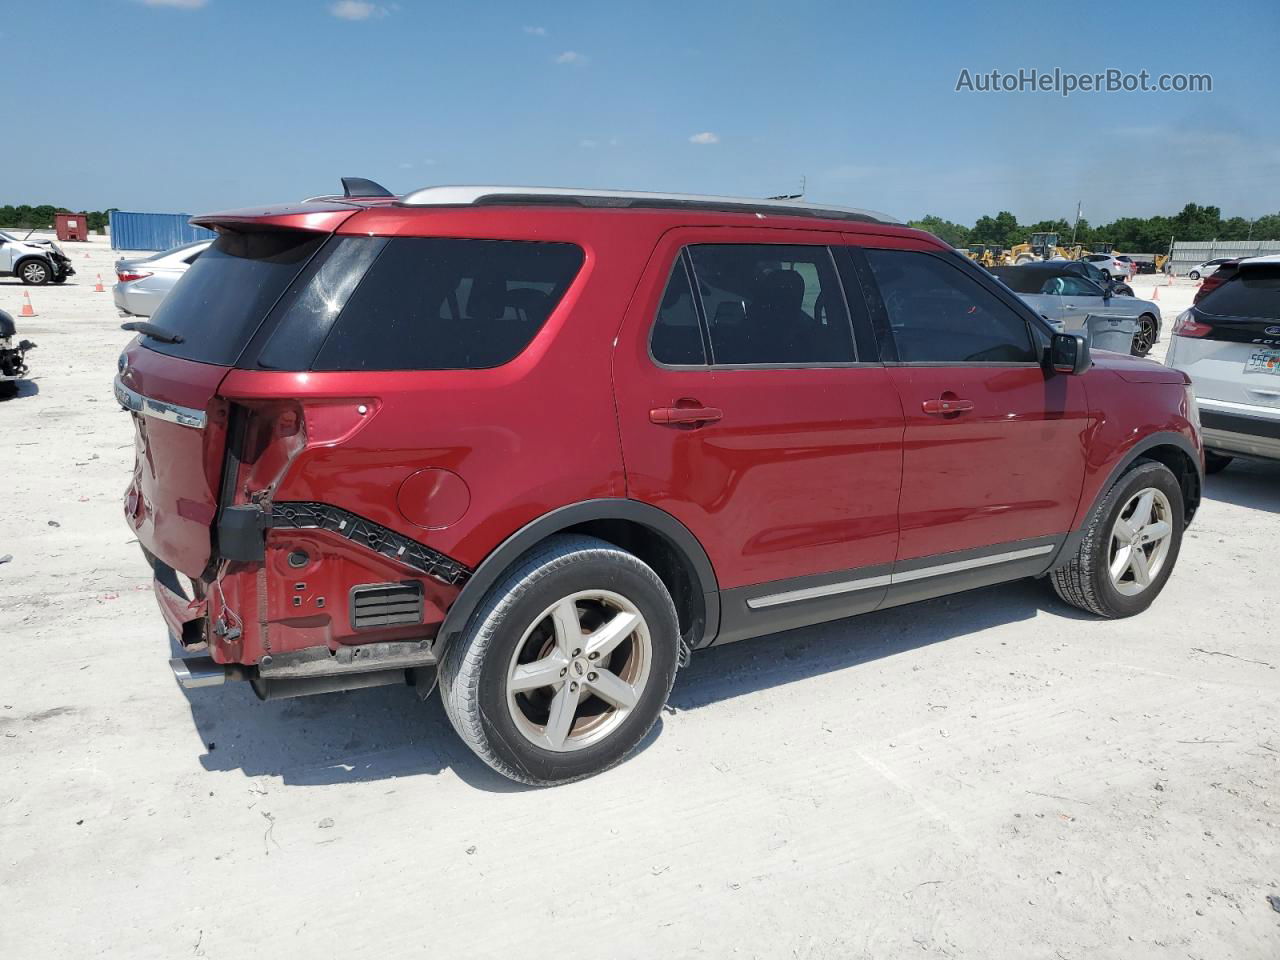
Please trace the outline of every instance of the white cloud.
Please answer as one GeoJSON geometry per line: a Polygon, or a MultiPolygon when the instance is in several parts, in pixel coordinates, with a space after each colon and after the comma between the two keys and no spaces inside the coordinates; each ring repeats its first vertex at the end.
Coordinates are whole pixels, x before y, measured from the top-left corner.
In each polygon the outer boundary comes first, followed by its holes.
{"type": "Polygon", "coordinates": [[[137,0],[143,4],[152,7],[169,7],[185,9],[196,9],[205,6],[208,0],[137,0]]]}
{"type": "Polygon", "coordinates": [[[523,32],[532,36],[545,37],[549,34],[546,28],[541,26],[523,26],[523,32]]]}
{"type": "Polygon", "coordinates": [[[709,131],[705,131],[694,134],[688,138],[690,143],[700,145],[706,145],[719,144],[720,138],[716,133],[709,131]]]}
{"type": "Polygon", "coordinates": [[[363,0],[338,0],[329,6],[329,12],[335,17],[351,21],[361,21],[370,19],[374,17],[382,17],[387,15],[388,9],[384,6],[363,0]]]}
{"type": "Polygon", "coordinates": [[[588,58],[583,54],[573,51],[565,51],[557,56],[554,62],[558,64],[585,64],[588,58]]]}
{"type": "Polygon", "coordinates": [[[598,140],[587,138],[579,141],[579,146],[583,148],[591,149],[600,145],[598,140]]]}

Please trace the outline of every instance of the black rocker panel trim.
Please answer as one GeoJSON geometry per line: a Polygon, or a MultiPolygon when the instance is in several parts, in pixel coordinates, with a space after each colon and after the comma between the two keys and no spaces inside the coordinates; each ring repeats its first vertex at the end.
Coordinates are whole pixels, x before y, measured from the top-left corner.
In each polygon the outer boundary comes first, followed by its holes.
{"type": "Polygon", "coordinates": [[[472,571],[464,565],[437,551],[381,525],[338,507],[316,502],[285,501],[272,504],[271,524],[272,528],[325,529],[383,556],[406,565],[446,584],[461,586],[470,578],[472,571]]]}
{"type": "Polygon", "coordinates": [[[692,532],[673,516],[658,508],[640,501],[621,498],[599,498],[560,507],[528,523],[493,550],[478,567],[462,592],[450,607],[438,633],[434,649],[437,656],[443,656],[443,648],[456,634],[461,632],[487,592],[517,559],[547,537],[586,522],[611,519],[635,522],[661,535],[685,557],[694,571],[703,609],[701,621],[702,636],[693,638],[691,646],[695,649],[710,645],[720,626],[720,595],[713,567],[704,549],[692,532]]]}

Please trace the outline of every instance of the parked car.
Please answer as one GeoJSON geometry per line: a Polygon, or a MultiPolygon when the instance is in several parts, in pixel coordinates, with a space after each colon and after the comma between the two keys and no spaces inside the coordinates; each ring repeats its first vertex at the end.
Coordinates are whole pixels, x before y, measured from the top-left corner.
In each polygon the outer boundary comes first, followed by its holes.
{"type": "Polygon", "coordinates": [[[1193,303],[1198,303],[1214,289],[1224,283],[1234,275],[1241,259],[1230,259],[1218,265],[1213,272],[1205,277],[1196,291],[1193,298],[1193,303]]]}
{"type": "Polygon", "coordinates": [[[17,394],[18,381],[29,372],[24,358],[26,353],[37,346],[29,340],[14,341],[17,335],[16,324],[12,316],[0,309],[0,399],[7,399],[17,394]]]}
{"type": "Polygon", "coordinates": [[[1198,280],[1210,276],[1221,266],[1231,261],[1234,258],[1216,258],[1204,262],[1193,268],[1188,273],[1189,279],[1198,280]]]}
{"type": "Polygon", "coordinates": [[[0,276],[15,276],[27,285],[61,284],[75,274],[70,259],[54,241],[45,239],[31,239],[30,234],[21,239],[7,231],[0,231],[0,276]]]}
{"type": "Polygon", "coordinates": [[[1090,254],[1079,258],[1083,262],[1091,263],[1114,279],[1127,279],[1132,276],[1134,270],[1131,262],[1127,258],[1123,258],[1109,254],[1090,254]]]}
{"type": "Polygon", "coordinates": [[[1105,618],[1141,613],[1163,589],[1200,498],[1202,463],[1195,404],[1185,375],[1156,364],[1091,349],[1083,334],[1057,332],[1006,287],[935,237],[870,212],[796,202],[526,187],[433,187],[396,198],[346,197],[196,218],[224,231],[181,280],[122,355],[114,390],[137,426],[138,452],[124,513],[152,569],[161,614],[186,655],[172,665],[188,688],[246,678],[264,699],[412,681],[424,698],[438,681],[451,724],[484,762],[511,779],[546,785],[588,776],[624,759],[651,729],[688,654],[702,648],[1020,578],[1047,575],[1063,601],[1105,618]]]}
{"type": "Polygon", "coordinates": [[[117,282],[113,287],[114,302],[121,314],[144,317],[151,316],[178,280],[196,260],[212,244],[210,239],[185,244],[142,258],[123,258],[117,261],[115,267],[117,282]]]}
{"type": "Polygon", "coordinates": [[[1088,329],[1095,347],[1145,357],[1160,337],[1160,313],[1158,304],[1125,296],[1116,296],[1110,284],[1103,286],[1081,275],[1077,264],[1042,262],[1010,267],[996,267],[990,271],[1062,331],[1088,329]]]}
{"type": "Polygon", "coordinates": [[[1221,471],[1238,455],[1280,460],[1280,255],[1244,259],[1233,267],[1230,277],[1177,318],[1165,364],[1190,375],[1201,410],[1207,472],[1221,471]]]}
{"type": "Polygon", "coordinates": [[[1076,261],[1074,267],[1066,272],[1071,274],[1083,275],[1097,284],[1112,295],[1126,296],[1131,297],[1135,296],[1133,288],[1125,281],[1116,279],[1093,263],[1082,261],[1076,261]]]}

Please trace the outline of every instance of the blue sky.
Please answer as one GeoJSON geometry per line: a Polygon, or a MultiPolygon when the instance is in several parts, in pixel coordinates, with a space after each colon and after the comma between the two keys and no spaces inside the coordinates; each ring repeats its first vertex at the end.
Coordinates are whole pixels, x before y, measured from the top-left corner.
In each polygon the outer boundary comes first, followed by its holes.
{"type": "Polygon", "coordinates": [[[794,192],[805,176],[809,199],[871,207],[905,218],[931,213],[964,222],[1007,208],[1025,222],[1073,214],[1078,199],[1090,221],[1174,211],[1187,201],[1218,204],[1228,216],[1280,211],[1280,3],[1115,2],[973,7],[958,3],[675,2],[669,3],[295,0],[0,0],[0,34],[9,94],[22,108],[8,110],[0,156],[0,203],[47,202],[75,207],[194,212],[297,198],[337,189],[341,174],[370,176],[397,192],[432,183],[525,183],[763,195],[794,192]],[[1213,75],[1213,93],[957,93],[959,74],[1034,68],[1088,73],[1108,69],[1213,75]]]}

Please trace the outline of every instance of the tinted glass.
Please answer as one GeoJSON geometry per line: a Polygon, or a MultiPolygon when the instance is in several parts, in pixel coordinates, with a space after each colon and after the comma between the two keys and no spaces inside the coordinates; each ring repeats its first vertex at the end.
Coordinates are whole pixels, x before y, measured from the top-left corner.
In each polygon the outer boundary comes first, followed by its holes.
{"type": "Polygon", "coordinates": [[[257,233],[226,233],[193,263],[162,302],[150,322],[184,338],[182,343],[164,343],[144,336],[144,346],[168,355],[219,365],[232,365],[271,308],[327,237],[323,234],[294,231],[276,231],[257,233]]]}
{"type": "Polygon", "coordinates": [[[1103,297],[1103,290],[1095,284],[1083,278],[1067,275],[1047,279],[1039,292],[1049,295],[1066,296],[1103,297]]]}
{"type": "Polygon", "coordinates": [[[996,267],[991,272],[1011,289],[1017,293],[1026,294],[1037,294],[1042,292],[1047,276],[1044,271],[1027,269],[1019,267],[996,267]]]}
{"type": "Polygon", "coordinates": [[[1273,320],[1280,319],[1280,267],[1257,267],[1241,270],[1225,283],[1214,289],[1197,304],[1201,312],[1216,316],[1250,318],[1273,320]]]}
{"type": "Polygon", "coordinates": [[[705,348],[690,281],[682,259],[677,259],[662,298],[651,337],[651,352],[657,362],[669,365],[701,365],[706,363],[705,348]]]}
{"type": "Polygon", "coordinates": [[[964,272],[937,256],[920,252],[880,250],[865,251],[883,298],[900,360],[906,362],[974,363],[981,362],[1034,362],[1036,358],[1027,326],[1022,317],[964,272]]]}
{"type": "Polygon", "coordinates": [[[400,238],[389,240],[340,313],[313,366],[316,370],[428,370],[489,368],[511,361],[531,341],[563,296],[583,262],[582,250],[573,244],[431,238],[400,238]]]}
{"type": "Polygon", "coordinates": [[[826,247],[790,245],[698,245],[689,248],[699,292],[709,327],[713,363],[727,365],[822,363],[850,362],[856,359],[850,322],[831,256],[826,247]]]}

